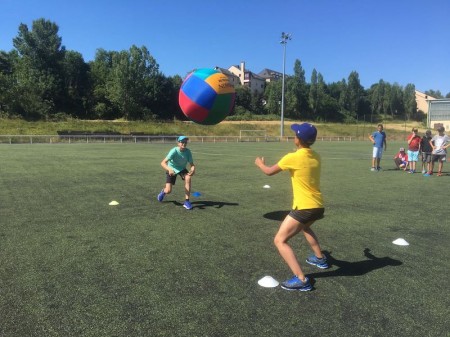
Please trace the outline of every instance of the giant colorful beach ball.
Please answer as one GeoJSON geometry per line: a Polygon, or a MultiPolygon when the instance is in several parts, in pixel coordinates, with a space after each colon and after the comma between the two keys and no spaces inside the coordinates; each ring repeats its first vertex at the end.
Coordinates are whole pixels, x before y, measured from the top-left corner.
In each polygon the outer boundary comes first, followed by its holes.
{"type": "Polygon", "coordinates": [[[181,86],[179,93],[179,104],[185,116],[194,122],[204,125],[213,125],[219,123],[227,117],[234,107],[236,93],[233,85],[229,82],[228,77],[216,69],[202,68],[194,71],[187,76],[181,86]]]}

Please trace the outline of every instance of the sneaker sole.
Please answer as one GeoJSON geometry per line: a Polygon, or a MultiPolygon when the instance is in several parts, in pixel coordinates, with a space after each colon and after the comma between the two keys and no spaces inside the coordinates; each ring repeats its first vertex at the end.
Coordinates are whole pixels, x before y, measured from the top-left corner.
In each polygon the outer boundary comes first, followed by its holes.
{"type": "Polygon", "coordinates": [[[327,265],[321,265],[313,263],[307,260],[306,261],[307,263],[311,265],[315,266],[321,269],[327,269],[330,267],[327,265]]]}
{"type": "Polygon", "coordinates": [[[184,205],[182,206],[187,210],[192,210],[193,208],[194,207],[189,208],[184,205]]]}
{"type": "Polygon", "coordinates": [[[289,288],[282,285],[281,284],[281,288],[288,291],[304,291],[302,292],[310,291],[312,290],[312,286],[308,287],[296,288],[289,288]]]}

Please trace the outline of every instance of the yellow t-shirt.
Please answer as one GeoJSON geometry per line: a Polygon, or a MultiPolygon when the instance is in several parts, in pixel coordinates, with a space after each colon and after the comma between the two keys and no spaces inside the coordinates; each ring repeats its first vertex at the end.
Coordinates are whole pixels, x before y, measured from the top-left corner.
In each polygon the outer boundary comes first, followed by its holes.
{"type": "Polygon", "coordinates": [[[318,208],[323,208],[323,202],[322,195],[320,191],[320,182],[321,160],[320,155],[309,148],[300,148],[296,152],[287,154],[278,162],[278,166],[283,170],[289,170],[293,189],[293,204],[292,208],[295,210],[318,208]]]}

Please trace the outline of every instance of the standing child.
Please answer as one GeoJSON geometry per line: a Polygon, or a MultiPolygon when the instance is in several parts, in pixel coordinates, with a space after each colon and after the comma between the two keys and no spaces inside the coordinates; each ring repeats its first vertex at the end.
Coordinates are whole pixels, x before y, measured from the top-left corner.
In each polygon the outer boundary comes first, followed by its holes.
{"type": "Polygon", "coordinates": [[[161,165],[166,172],[166,182],[165,186],[157,196],[157,200],[162,203],[164,197],[172,191],[172,186],[174,185],[178,174],[184,182],[185,192],[185,199],[183,207],[190,211],[193,207],[190,202],[191,178],[194,174],[195,168],[191,151],[187,147],[187,143],[189,139],[185,136],[179,136],[177,139],[177,146],[171,149],[161,163],[161,165]],[[190,167],[189,171],[185,168],[189,162],[190,167]]]}
{"type": "Polygon", "coordinates": [[[315,221],[324,218],[324,209],[320,185],[321,157],[309,147],[316,141],[317,132],[316,128],[307,122],[302,124],[294,124],[290,127],[296,134],[294,141],[297,148],[296,152],[287,154],[276,164],[272,166],[266,166],[264,157],[256,157],[255,163],[263,173],[270,176],[286,170],[290,172],[293,191],[293,208],[283,221],[274,239],[274,243],[280,254],[295,276],[281,284],[282,289],[289,290],[309,291],[313,288],[310,281],[303,272],[293,250],[287,242],[301,231],[314,253],[305,261],[322,269],[328,268],[326,257],[322,253],[317,237],[310,227],[315,221]]]}
{"type": "Polygon", "coordinates": [[[418,134],[418,130],[417,128],[413,128],[411,134],[407,137],[408,147],[408,151],[409,173],[415,173],[416,169],[416,164],[418,161],[419,154],[420,150],[420,145],[421,139],[419,135],[418,134]]]}
{"type": "Polygon", "coordinates": [[[431,131],[427,129],[425,136],[422,137],[420,146],[422,155],[422,174],[424,174],[428,172],[431,172],[431,160],[433,147],[430,144],[431,138],[432,140],[431,131]]]}
{"type": "Polygon", "coordinates": [[[436,135],[431,139],[430,144],[433,148],[432,155],[431,170],[424,176],[429,176],[433,174],[434,164],[438,160],[438,171],[437,176],[442,176],[443,163],[446,161],[447,148],[450,146],[450,138],[444,133],[445,129],[442,125],[438,129],[438,135],[436,135]]]}
{"type": "Polygon", "coordinates": [[[369,137],[369,138],[373,144],[372,166],[371,171],[379,171],[381,170],[380,163],[382,157],[383,151],[383,147],[384,145],[384,150],[385,152],[387,147],[386,142],[386,135],[384,131],[383,130],[383,126],[382,124],[378,124],[377,129],[377,131],[373,132],[369,137]]]}

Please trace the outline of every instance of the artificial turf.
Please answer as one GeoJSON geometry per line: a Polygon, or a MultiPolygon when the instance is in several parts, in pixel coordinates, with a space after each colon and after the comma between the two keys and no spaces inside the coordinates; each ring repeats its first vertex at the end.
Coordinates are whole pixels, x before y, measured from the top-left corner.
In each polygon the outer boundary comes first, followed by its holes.
{"type": "MultiPolygon", "coordinates": [[[[189,143],[197,168],[192,189],[201,193],[200,197],[192,197],[193,211],[182,208],[183,187],[178,180],[173,192],[160,204],[155,197],[164,184],[164,173],[159,164],[172,145],[168,144],[66,144],[0,145],[0,336],[426,336],[449,336],[449,290],[446,277],[449,264],[446,254],[449,243],[448,194],[450,183],[450,163],[445,164],[443,177],[427,177],[395,170],[391,158],[401,144],[390,144],[382,162],[383,172],[370,172],[371,145],[367,142],[319,142],[313,146],[323,157],[322,188],[326,205],[326,215],[314,228],[331,263],[331,269],[321,271],[303,262],[304,270],[314,281],[314,290],[306,293],[259,287],[257,280],[268,274],[280,281],[292,276],[273,245],[273,238],[280,222],[291,206],[290,176],[284,172],[272,177],[265,176],[254,166],[254,157],[263,155],[271,165],[293,148],[293,143],[189,143]],[[391,242],[402,237],[411,245],[398,247],[391,242]],[[113,200],[120,202],[116,207],[107,205],[113,200]]],[[[299,236],[291,240],[301,262],[309,252],[304,239],[299,236]]]]}

